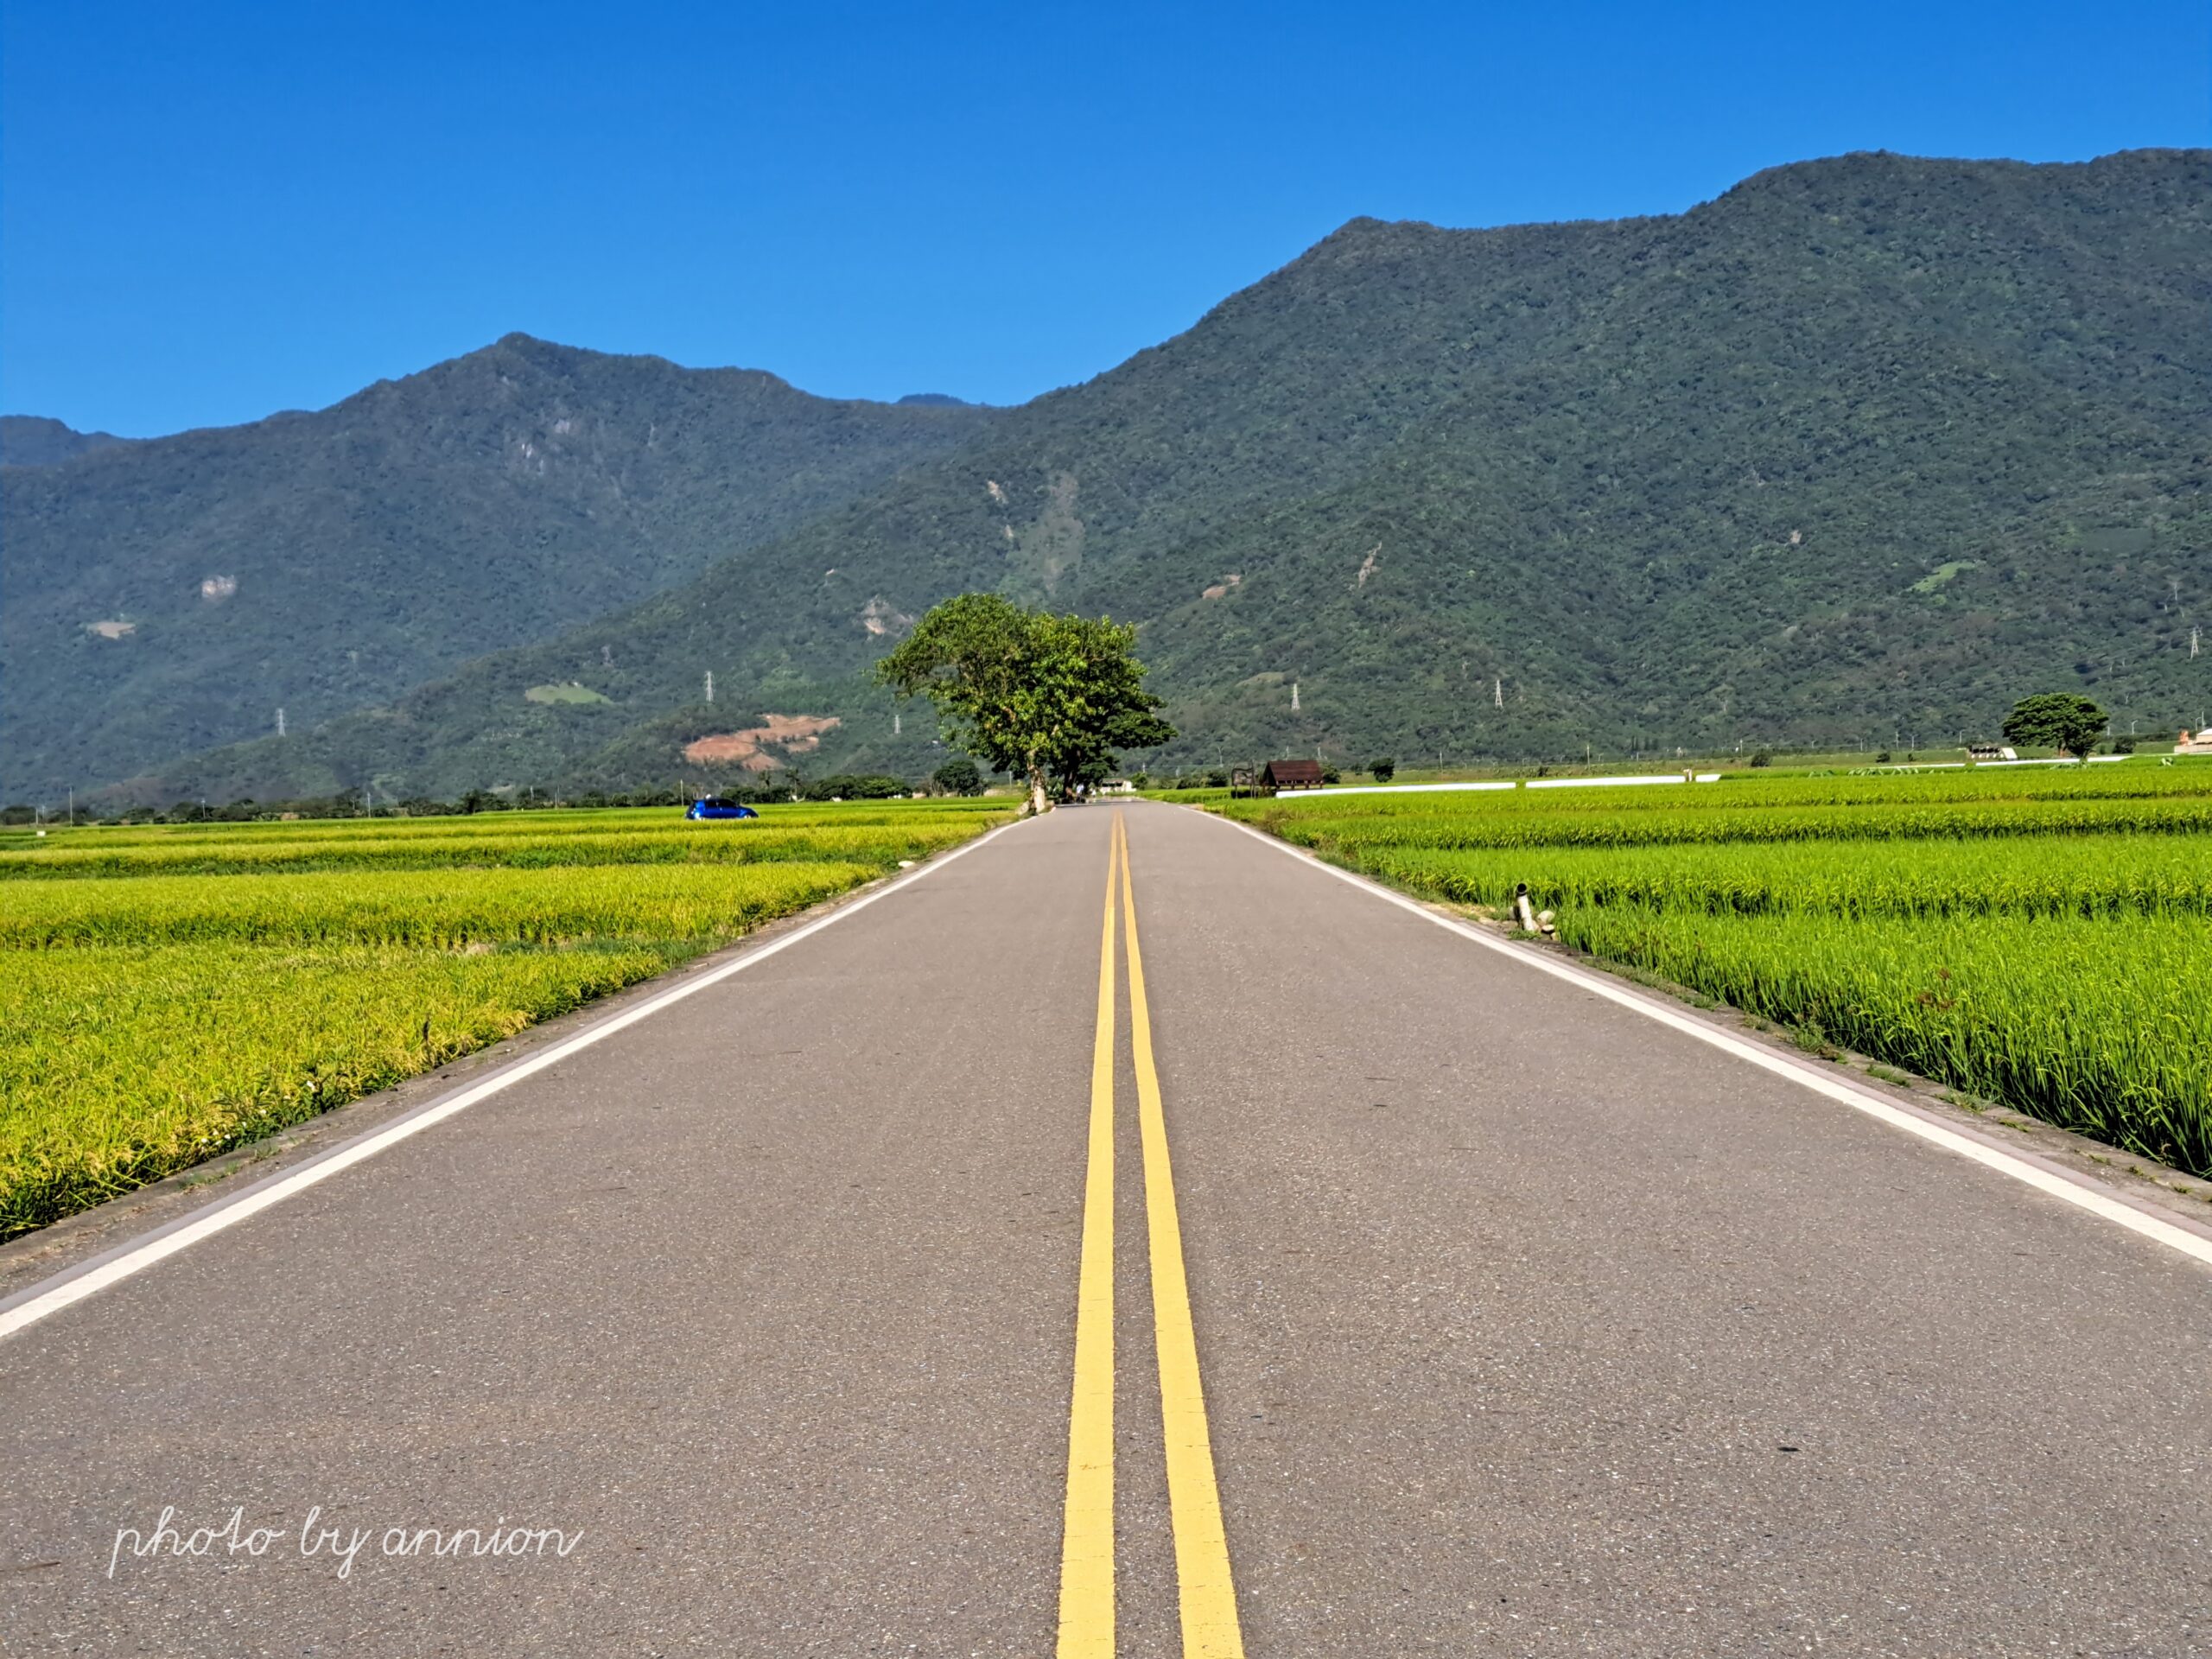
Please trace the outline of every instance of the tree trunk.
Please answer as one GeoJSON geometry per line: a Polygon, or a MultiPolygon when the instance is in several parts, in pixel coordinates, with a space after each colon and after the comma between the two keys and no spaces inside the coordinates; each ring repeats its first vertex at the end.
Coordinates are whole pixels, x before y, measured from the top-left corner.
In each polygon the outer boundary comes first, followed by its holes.
{"type": "Polygon", "coordinates": [[[1028,810],[1032,815],[1042,815],[1048,808],[1044,772],[1042,767],[1032,767],[1029,772],[1030,793],[1028,810]]]}

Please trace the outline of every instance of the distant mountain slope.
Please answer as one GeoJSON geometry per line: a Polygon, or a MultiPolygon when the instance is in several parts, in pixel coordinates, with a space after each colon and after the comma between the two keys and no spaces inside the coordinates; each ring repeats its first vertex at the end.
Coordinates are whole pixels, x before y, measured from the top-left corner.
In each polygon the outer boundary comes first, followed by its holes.
{"type": "Polygon", "coordinates": [[[538,639],[689,578],[964,442],[990,419],[986,410],[820,400],[757,371],[683,369],[659,359],[607,356],[518,336],[399,381],[380,383],[328,410],[96,451],[68,466],[11,473],[0,499],[6,668],[4,791],[10,797],[135,773],[192,751],[270,730],[280,706],[295,730],[398,695],[487,651],[538,639]]]}
{"type": "Polygon", "coordinates": [[[495,781],[652,779],[677,766],[683,739],[728,723],[695,703],[705,670],[737,709],[840,717],[809,764],[922,766],[929,734],[863,683],[866,664],[934,599],[977,585],[1135,620],[1185,736],[1170,760],[1300,752],[1535,755],[1609,747],[1899,736],[1927,743],[1986,729],[2023,690],[2078,685],[2149,728],[2196,718],[2212,696],[2212,651],[2189,655],[2212,584],[2212,151],[2162,151],[2059,167],[1859,156],[1772,170],[1680,217],[1465,232],[1358,219],[1173,340],[1090,383],[1000,415],[980,438],[689,582],[547,643],[493,656],[377,714],[172,768],[157,787],[270,794],[359,780],[442,792],[495,781]],[[529,687],[574,680],[606,701],[532,704],[529,687]]]}
{"type": "Polygon", "coordinates": [[[54,465],[88,452],[127,442],[105,432],[79,432],[60,421],[41,416],[0,416],[0,466],[41,467],[54,465]]]}

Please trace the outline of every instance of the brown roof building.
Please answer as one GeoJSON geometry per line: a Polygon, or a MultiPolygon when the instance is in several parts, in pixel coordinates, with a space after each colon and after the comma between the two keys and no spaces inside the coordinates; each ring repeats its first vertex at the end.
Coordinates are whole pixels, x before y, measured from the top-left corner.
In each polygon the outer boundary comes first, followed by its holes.
{"type": "Polygon", "coordinates": [[[1309,760],[1288,760],[1271,762],[1263,770],[1261,779],[1262,786],[1277,791],[1319,788],[1324,784],[1323,770],[1319,761],[1309,760]]]}

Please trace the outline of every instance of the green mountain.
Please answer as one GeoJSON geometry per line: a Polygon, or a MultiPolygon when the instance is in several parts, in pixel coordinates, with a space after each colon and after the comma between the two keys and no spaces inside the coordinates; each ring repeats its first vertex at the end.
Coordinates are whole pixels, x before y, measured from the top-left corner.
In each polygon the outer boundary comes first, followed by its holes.
{"type": "Polygon", "coordinates": [[[391,699],[493,649],[535,640],[697,575],[962,442],[991,418],[982,410],[822,400],[756,371],[688,371],[658,359],[607,356],[517,336],[397,382],[382,382],[327,410],[94,450],[67,464],[9,472],[1,496],[0,643],[7,664],[5,791],[9,798],[131,775],[199,750],[271,730],[279,707],[293,732],[391,699]]]}
{"type": "Polygon", "coordinates": [[[0,416],[0,467],[41,467],[54,465],[89,452],[129,442],[104,432],[79,432],[60,421],[47,417],[23,416],[0,416]]]}
{"type": "Polygon", "coordinates": [[[1167,761],[1299,753],[1535,756],[1604,749],[1985,734],[2024,690],[2081,688],[2146,729],[2196,721],[2212,696],[2212,651],[2190,655],[2211,580],[2212,151],[2156,151],[2054,167],[1859,155],[1771,170],[1681,216],[1469,232],[1357,219],[1173,339],[1089,383],[1000,414],[966,442],[685,583],[545,642],[489,656],[381,709],[171,767],[149,791],[279,795],[374,780],[404,792],[525,781],[649,782],[676,772],[693,737],[749,730],[761,714],[837,717],[803,765],[920,771],[931,762],[929,722],[866,686],[865,666],[909,619],[944,595],[976,586],[1134,620],[1183,737],[1167,761]]]}

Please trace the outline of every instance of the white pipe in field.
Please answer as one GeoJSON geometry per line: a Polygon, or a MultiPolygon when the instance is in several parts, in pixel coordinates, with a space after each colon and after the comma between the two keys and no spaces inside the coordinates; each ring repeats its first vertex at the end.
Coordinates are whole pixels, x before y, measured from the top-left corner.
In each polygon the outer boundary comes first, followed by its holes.
{"type": "MultiPolygon", "coordinates": [[[[2069,756],[2042,759],[1981,761],[1975,763],[1975,770],[1995,767],[2065,766],[2081,764],[2079,758],[2069,756]]],[[[2092,755],[2088,759],[2091,764],[2107,764],[2132,760],[2135,756],[2125,754],[2092,755]]]]}
{"type": "MultiPolygon", "coordinates": [[[[1382,793],[1489,791],[1518,789],[1580,786],[1621,786],[1686,783],[1692,778],[1680,774],[1451,782],[1422,784],[1335,786],[1283,792],[1278,798],[1300,798],[1382,793]]],[[[1722,773],[1694,773],[1695,783],[1719,782],[1722,773]]]]}
{"type": "Polygon", "coordinates": [[[1291,791],[1295,796],[1318,795],[1336,796],[1385,792],[1436,792],[1510,790],[1519,786],[1515,780],[1496,781],[1451,782],[1426,784],[1330,786],[1317,790],[1291,791]]]}

